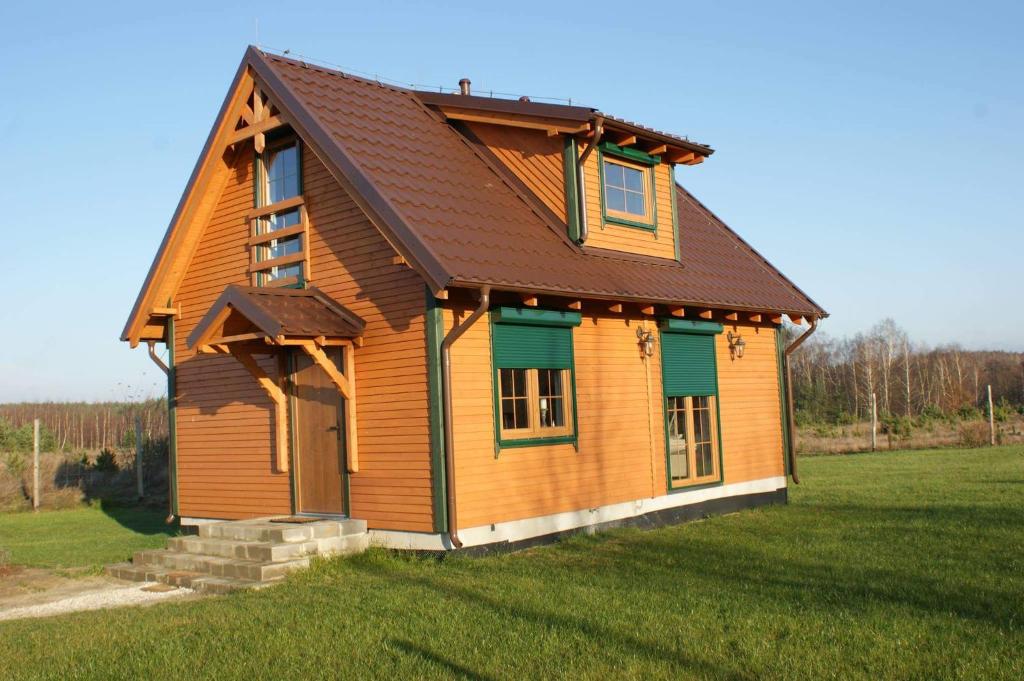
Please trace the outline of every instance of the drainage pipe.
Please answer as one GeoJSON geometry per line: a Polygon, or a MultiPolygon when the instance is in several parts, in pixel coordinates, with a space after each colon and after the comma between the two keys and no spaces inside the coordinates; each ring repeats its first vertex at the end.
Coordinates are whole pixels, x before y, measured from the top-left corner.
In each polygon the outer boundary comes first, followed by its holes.
{"type": "Polygon", "coordinates": [[[604,131],[603,124],[604,116],[596,116],[593,122],[594,128],[594,135],[591,142],[578,160],[577,175],[577,198],[579,205],[580,226],[579,231],[579,243],[584,244],[588,236],[586,189],[584,174],[584,166],[589,156],[600,142],[604,131]]]}
{"type": "Polygon", "coordinates": [[[166,376],[169,372],[169,368],[160,358],[155,351],[155,341],[147,341],[149,356],[152,360],[162,371],[166,376]]]}
{"type": "Polygon", "coordinates": [[[810,328],[790,344],[784,351],[785,375],[787,399],[787,418],[789,434],[788,458],[790,473],[795,484],[800,484],[797,468],[796,457],[796,433],[793,392],[789,357],[792,353],[801,346],[806,339],[817,329],[817,318],[812,318],[810,322],[810,328]]]}
{"type": "Polygon", "coordinates": [[[479,292],[479,304],[472,314],[461,323],[454,326],[446,335],[441,344],[442,378],[442,399],[443,407],[445,471],[446,483],[446,502],[449,538],[456,550],[464,545],[458,536],[458,527],[456,509],[456,494],[454,464],[454,442],[452,425],[451,368],[450,350],[455,341],[460,337],[487,311],[490,301],[490,286],[483,286],[479,292]]]}

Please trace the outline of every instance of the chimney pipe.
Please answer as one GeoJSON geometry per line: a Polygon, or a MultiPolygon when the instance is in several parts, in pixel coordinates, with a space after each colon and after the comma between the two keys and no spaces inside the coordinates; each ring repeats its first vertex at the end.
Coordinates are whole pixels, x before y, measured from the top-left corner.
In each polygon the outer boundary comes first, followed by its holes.
{"type": "Polygon", "coordinates": [[[460,94],[466,96],[470,95],[471,91],[470,86],[471,86],[471,82],[469,78],[462,78],[459,82],[460,94]]]}

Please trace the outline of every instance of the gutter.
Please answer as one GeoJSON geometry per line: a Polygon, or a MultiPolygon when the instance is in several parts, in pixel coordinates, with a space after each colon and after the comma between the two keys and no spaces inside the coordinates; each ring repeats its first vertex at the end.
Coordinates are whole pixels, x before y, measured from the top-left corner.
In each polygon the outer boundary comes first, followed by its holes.
{"type": "Polygon", "coordinates": [[[814,333],[817,327],[817,318],[812,318],[810,322],[810,328],[784,349],[784,356],[787,404],[787,418],[789,433],[788,459],[791,476],[795,484],[800,484],[796,460],[796,433],[793,392],[789,356],[801,346],[810,335],[814,333]]]}
{"type": "Polygon", "coordinates": [[[584,244],[588,236],[588,229],[586,193],[584,174],[584,165],[596,146],[600,143],[604,130],[604,116],[596,116],[593,121],[594,127],[594,136],[591,142],[577,162],[577,199],[579,203],[580,226],[579,231],[579,244],[584,244]]]}
{"type": "Polygon", "coordinates": [[[479,291],[479,304],[472,314],[460,324],[454,326],[444,338],[441,344],[442,378],[442,405],[444,428],[444,449],[446,486],[446,502],[449,538],[453,546],[458,549],[464,545],[458,536],[458,527],[456,509],[456,495],[454,461],[454,441],[452,425],[451,368],[450,350],[454,342],[466,332],[489,308],[491,286],[485,285],[479,291]]]}

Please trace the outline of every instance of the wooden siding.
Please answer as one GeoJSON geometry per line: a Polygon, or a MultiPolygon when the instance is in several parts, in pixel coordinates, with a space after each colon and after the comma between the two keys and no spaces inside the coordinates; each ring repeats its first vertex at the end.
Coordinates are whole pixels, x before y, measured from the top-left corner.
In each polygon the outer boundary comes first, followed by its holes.
{"type": "MultiPolygon", "coordinates": [[[[350,507],[353,516],[367,520],[370,527],[428,532],[432,528],[427,405],[423,281],[408,267],[391,264],[395,253],[312,152],[303,147],[303,183],[310,224],[311,282],[367,321],[364,345],[355,355],[361,471],[350,477],[350,507]]],[[[227,284],[246,284],[248,227],[244,215],[252,206],[252,154],[243,151],[199,244],[174,302],[182,306],[182,318],[176,323],[176,349],[178,358],[178,431],[179,509],[182,516],[236,518],[291,512],[290,474],[274,472],[272,445],[273,410],[269,400],[238,362],[228,357],[191,357],[184,340],[227,284]]],[[[270,357],[260,361],[272,377],[277,377],[276,361],[270,357]]]]}
{"type": "Polygon", "coordinates": [[[718,365],[721,424],[725,479],[727,483],[732,483],[784,475],[784,467],[780,394],[775,329],[769,326],[727,325],[723,333],[716,337],[716,356],[718,365]],[[746,344],[743,358],[735,360],[730,359],[727,337],[729,331],[741,334],[746,344]]]}
{"type": "MultiPolygon", "coordinates": [[[[593,317],[584,309],[582,324],[573,330],[579,431],[579,452],[570,444],[503,449],[495,457],[495,443],[489,321],[482,317],[453,347],[453,407],[459,525],[471,527],[665,495],[667,491],[663,403],[659,352],[645,361],[639,355],[635,330],[640,320],[617,317],[593,317]]],[[[783,475],[781,425],[773,328],[738,328],[748,342],[745,358],[732,363],[724,333],[716,338],[726,483],[783,475]]],[[[465,319],[468,309],[445,309],[445,329],[450,329],[454,318],[465,319]]]]}
{"type": "Polygon", "coordinates": [[[587,219],[589,235],[585,245],[665,258],[675,258],[675,250],[672,211],[672,193],[674,189],[674,180],[670,164],[661,164],[654,167],[657,231],[653,231],[608,223],[604,224],[601,197],[599,154],[596,150],[589,157],[584,167],[584,176],[587,206],[587,219]]]}
{"type": "Polygon", "coordinates": [[[566,221],[565,186],[561,136],[550,137],[543,131],[479,123],[467,123],[468,128],[535,194],[562,220],[566,221]]]}
{"type": "MultiPolygon", "coordinates": [[[[660,366],[657,357],[651,358],[648,368],[640,357],[635,336],[636,320],[602,318],[595,320],[585,314],[582,326],[573,328],[580,452],[570,444],[504,449],[495,458],[495,446],[489,321],[483,317],[453,346],[453,411],[459,520],[463,527],[513,520],[664,494],[664,460],[651,456],[653,441],[660,450],[664,437],[661,425],[650,417],[661,408],[660,366]]],[[[445,310],[445,329],[452,326],[452,310],[445,310]]]]}

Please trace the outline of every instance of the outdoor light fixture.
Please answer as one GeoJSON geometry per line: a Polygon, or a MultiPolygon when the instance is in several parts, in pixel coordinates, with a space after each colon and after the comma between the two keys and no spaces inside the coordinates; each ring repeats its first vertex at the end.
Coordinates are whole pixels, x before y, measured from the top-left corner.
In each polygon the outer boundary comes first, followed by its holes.
{"type": "Polygon", "coordinates": [[[653,357],[655,340],[653,332],[638,327],[636,333],[638,340],[638,344],[646,357],[653,357]]]}
{"type": "Polygon", "coordinates": [[[743,357],[745,346],[746,345],[745,341],[739,333],[735,334],[728,332],[727,339],[729,344],[729,348],[732,359],[739,359],[743,357]]]}

